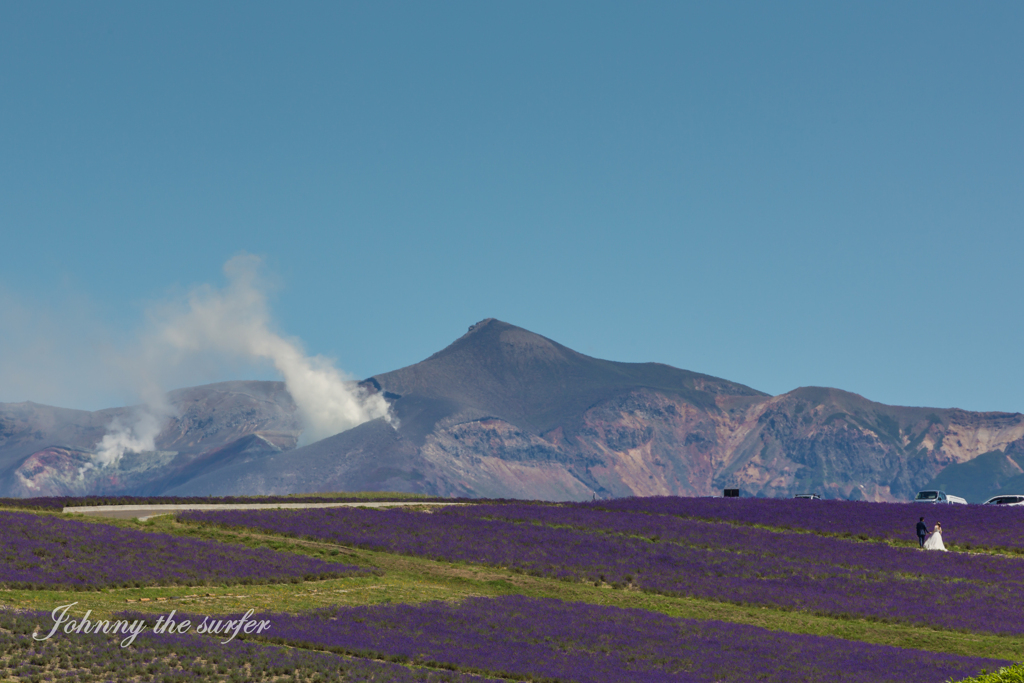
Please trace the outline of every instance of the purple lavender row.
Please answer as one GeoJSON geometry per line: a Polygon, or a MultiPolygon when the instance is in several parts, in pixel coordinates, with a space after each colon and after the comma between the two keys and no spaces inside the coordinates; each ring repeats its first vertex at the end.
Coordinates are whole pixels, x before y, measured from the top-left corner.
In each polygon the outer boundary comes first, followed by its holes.
{"type": "Polygon", "coordinates": [[[210,584],[263,583],[335,577],[370,571],[357,567],[328,562],[300,555],[132,530],[27,513],[0,512],[0,584],[8,588],[57,588],[79,590],[105,587],[173,584],[196,585],[210,584]]]}
{"type": "Polygon", "coordinates": [[[764,605],[996,633],[1024,633],[1017,606],[1024,603],[1024,584],[905,577],[861,567],[830,566],[823,557],[819,563],[806,563],[797,558],[727,551],[562,528],[479,519],[456,514],[430,514],[391,510],[320,509],[292,511],[225,511],[184,513],[181,520],[254,528],[271,532],[448,561],[461,561],[499,566],[530,574],[574,581],[601,581],[620,586],[632,584],[642,590],[670,595],[686,595],[735,603],[764,605]]]}
{"type": "Polygon", "coordinates": [[[914,527],[919,517],[924,515],[930,529],[936,521],[942,524],[947,545],[952,542],[961,547],[1003,548],[1024,551],[1024,507],[895,503],[875,503],[827,500],[693,498],[674,497],[644,497],[576,504],[584,508],[626,512],[658,514],[735,523],[808,530],[818,533],[837,534],[876,539],[916,541],[914,527]]]}
{"type": "Polygon", "coordinates": [[[962,553],[924,553],[915,548],[894,548],[885,544],[856,542],[806,533],[784,533],[761,528],[662,515],[615,512],[579,506],[550,506],[479,505],[448,508],[435,514],[554,526],[559,525],[592,532],[605,532],[644,537],[654,541],[665,541],[719,551],[728,550],[742,553],[753,561],[755,556],[786,558],[799,563],[870,569],[872,573],[899,573],[931,578],[957,579],[985,583],[1024,583],[1024,562],[1016,558],[962,553]]]}
{"type": "Polygon", "coordinates": [[[387,606],[331,608],[300,615],[266,614],[251,617],[271,622],[272,630],[258,638],[288,645],[435,666],[508,678],[589,683],[683,683],[717,681],[793,683],[820,680],[872,683],[909,680],[944,681],[1003,666],[1006,662],[874,645],[820,636],[790,634],[726,622],[686,620],[640,610],[513,596],[497,598],[470,598],[457,605],[441,602],[387,606]]]}
{"type": "Polygon", "coordinates": [[[142,633],[130,647],[119,647],[119,638],[101,634],[58,634],[46,641],[33,640],[31,633],[38,626],[53,625],[49,612],[0,612],[0,651],[16,654],[0,664],[0,675],[25,681],[54,680],[70,683],[102,683],[115,680],[155,681],[276,680],[289,676],[288,680],[314,680],[324,683],[371,681],[382,683],[506,683],[456,672],[412,669],[397,664],[344,658],[331,654],[234,641],[224,645],[210,638],[196,635],[157,635],[148,630],[142,633]]]}

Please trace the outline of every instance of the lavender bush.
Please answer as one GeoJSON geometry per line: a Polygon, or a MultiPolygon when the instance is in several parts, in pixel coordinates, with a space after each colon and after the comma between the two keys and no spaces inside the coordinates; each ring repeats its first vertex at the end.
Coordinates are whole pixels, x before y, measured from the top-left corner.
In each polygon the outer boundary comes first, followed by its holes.
{"type": "Polygon", "coordinates": [[[0,585],[9,588],[55,588],[81,590],[115,586],[182,584],[186,585],[283,582],[337,577],[370,571],[357,567],[328,562],[295,554],[248,548],[221,543],[131,530],[28,513],[0,512],[0,585]]]}
{"type": "Polygon", "coordinates": [[[631,584],[645,591],[923,624],[948,628],[995,632],[1024,633],[1016,605],[1024,604],[1024,564],[1012,558],[934,553],[824,538],[808,534],[783,534],[764,530],[632,514],[552,508],[503,506],[477,509],[459,508],[428,514],[399,511],[342,510],[187,512],[182,520],[243,527],[449,561],[462,561],[494,565],[532,574],[568,580],[605,582],[620,586],[631,584]],[[570,528],[487,519],[485,515],[576,525],[570,528]],[[649,539],[626,535],[638,533],[649,532],[649,539]]]}
{"type": "MultiPolygon", "coordinates": [[[[457,605],[436,602],[413,605],[331,608],[301,615],[265,614],[252,617],[272,622],[271,635],[258,638],[302,648],[318,648],[361,657],[371,657],[506,678],[587,683],[680,683],[718,681],[792,683],[806,681],[831,681],[875,683],[915,680],[939,682],[1002,666],[1008,662],[866,644],[827,637],[781,633],[751,626],[712,621],[684,620],[645,611],[513,596],[498,598],[471,598],[457,605]]],[[[119,616],[134,619],[144,615],[126,613],[119,616]]]]}

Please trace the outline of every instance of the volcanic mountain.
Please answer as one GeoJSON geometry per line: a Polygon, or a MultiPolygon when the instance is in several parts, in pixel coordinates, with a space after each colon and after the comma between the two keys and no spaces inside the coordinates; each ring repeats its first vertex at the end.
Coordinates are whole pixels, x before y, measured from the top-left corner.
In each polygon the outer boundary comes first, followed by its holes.
{"type": "Polygon", "coordinates": [[[829,497],[903,501],[949,466],[967,463],[982,454],[1024,449],[1024,415],[885,406],[837,389],[807,387],[773,397],[743,385],[657,363],[622,363],[587,357],[546,338],[492,318],[475,325],[453,344],[418,364],[366,379],[361,385],[369,392],[384,392],[394,418],[376,420],[308,446],[294,448],[300,433],[293,402],[279,382],[234,382],[181,390],[170,395],[179,416],[170,420],[157,441],[158,452],[132,455],[126,466],[89,468],[85,460],[116,411],[82,413],[26,404],[0,404],[0,484],[11,495],[108,492],[179,495],[232,495],[351,490],[392,490],[444,495],[574,500],[629,495],[714,495],[726,487],[742,489],[747,495],[778,496],[814,491],[829,497]]]}

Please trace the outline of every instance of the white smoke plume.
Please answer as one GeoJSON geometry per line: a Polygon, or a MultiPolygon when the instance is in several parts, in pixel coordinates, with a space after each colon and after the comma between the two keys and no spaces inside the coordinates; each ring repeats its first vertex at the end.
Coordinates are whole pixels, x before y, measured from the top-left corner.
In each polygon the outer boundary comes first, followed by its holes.
{"type": "MultiPolygon", "coordinates": [[[[127,415],[116,416],[107,427],[107,432],[94,449],[95,466],[116,465],[125,452],[143,452],[156,450],[155,439],[163,429],[168,419],[176,413],[167,399],[167,394],[160,386],[154,366],[145,364],[143,356],[123,355],[105,359],[109,368],[134,386],[135,391],[143,401],[142,405],[133,407],[127,415]]],[[[156,360],[151,344],[147,348],[150,364],[156,360]]],[[[84,472],[87,467],[80,472],[80,477],[84,472]]]]}
{"type": "Polygon", "coordinates": [[[120,418],[115,418],[108,428],[108,432],[97,445],[94,457],[96,464],[101,467],[116,464],[125,452],[142,452],[156,450],[155,439],[162,429],[163,421],[160,415],[150,407],[147,406],[136,411],[131,421],[127,423],[120,418]]]}
{"type": "Polygon", "coordinates": [[[305,355],[298,340],[284,338],[273,330],[265,290],[259,278],[261,259],[244,253],[231,259],[223,267],[229,283],[222,289],[205,286],[193,289],[184,305],[162,307],[151,315],[151,330],[143,339],[138,357],[122,363],[124,371],[141,381],[145,406],[135,411],[132,419],[112,422],[110,429],[97,446],[97,465],[115,464],[126,451],[142,452],[156,449],[154,440],[173,412],[156,378],[197,358],[213,356],[235,362],[269,361],[281,375],[296,405],[303,429],[299,445],[311,443],[381,417],[392,422],[389,406],[381,394],[368,394],[324,357],[305,355]]]}

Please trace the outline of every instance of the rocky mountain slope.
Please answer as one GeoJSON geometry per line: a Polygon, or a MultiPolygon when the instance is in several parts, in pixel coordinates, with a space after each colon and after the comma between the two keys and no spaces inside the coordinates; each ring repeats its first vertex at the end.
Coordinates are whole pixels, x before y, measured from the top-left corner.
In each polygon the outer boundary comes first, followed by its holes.
{"type": "Polygon", "coordinates": [[[157,452],[124,459],[129,471],[83,470],[85,459],[117,412],[82,413],[26,404],[0,406],[0,483],[11,496],[90,491],[182,495],[227,495],[346,490],[400,490],[442,495],[568,499],[633,495],[720,495],[723,487],[740,487],[747,495],[784,496],[812,490],[829,497],[875,500],[905,500],[951,465],[962,465],[987,452],[1024,450],[1024,415],[885,406],[837,389],[807,387],[774,397],[736,383],[655,363],[620,363],[592,358],[520,328],[489,318],[445,349],[418,364],[366,379],[364,388],[385,394],[397,421],[378,420],[302,448],[294,448],[299,434],[294,405],[279,382],[235,382],[176,391],[171,400],[181,417],[171,419],[157,441],[157,452]]]}
{"type": "Polygon", "coordinates": [[[112,494],[132,493],[157,495],[171,485],[237,460],[295,448],[301,430],[291,397],[280,382],[224,382],[171,392],[168,398],[175,415],[167,419],[155,441],[156,450],[143,453],[126,453],[116,465],[100,466],[93,457],[97,445],[113,423],[132,424],[134,408],[122,408],[91,412],[59,409],[32,403],[0,404],[0,495],[16,497],[55,495],[112,494]]]}

